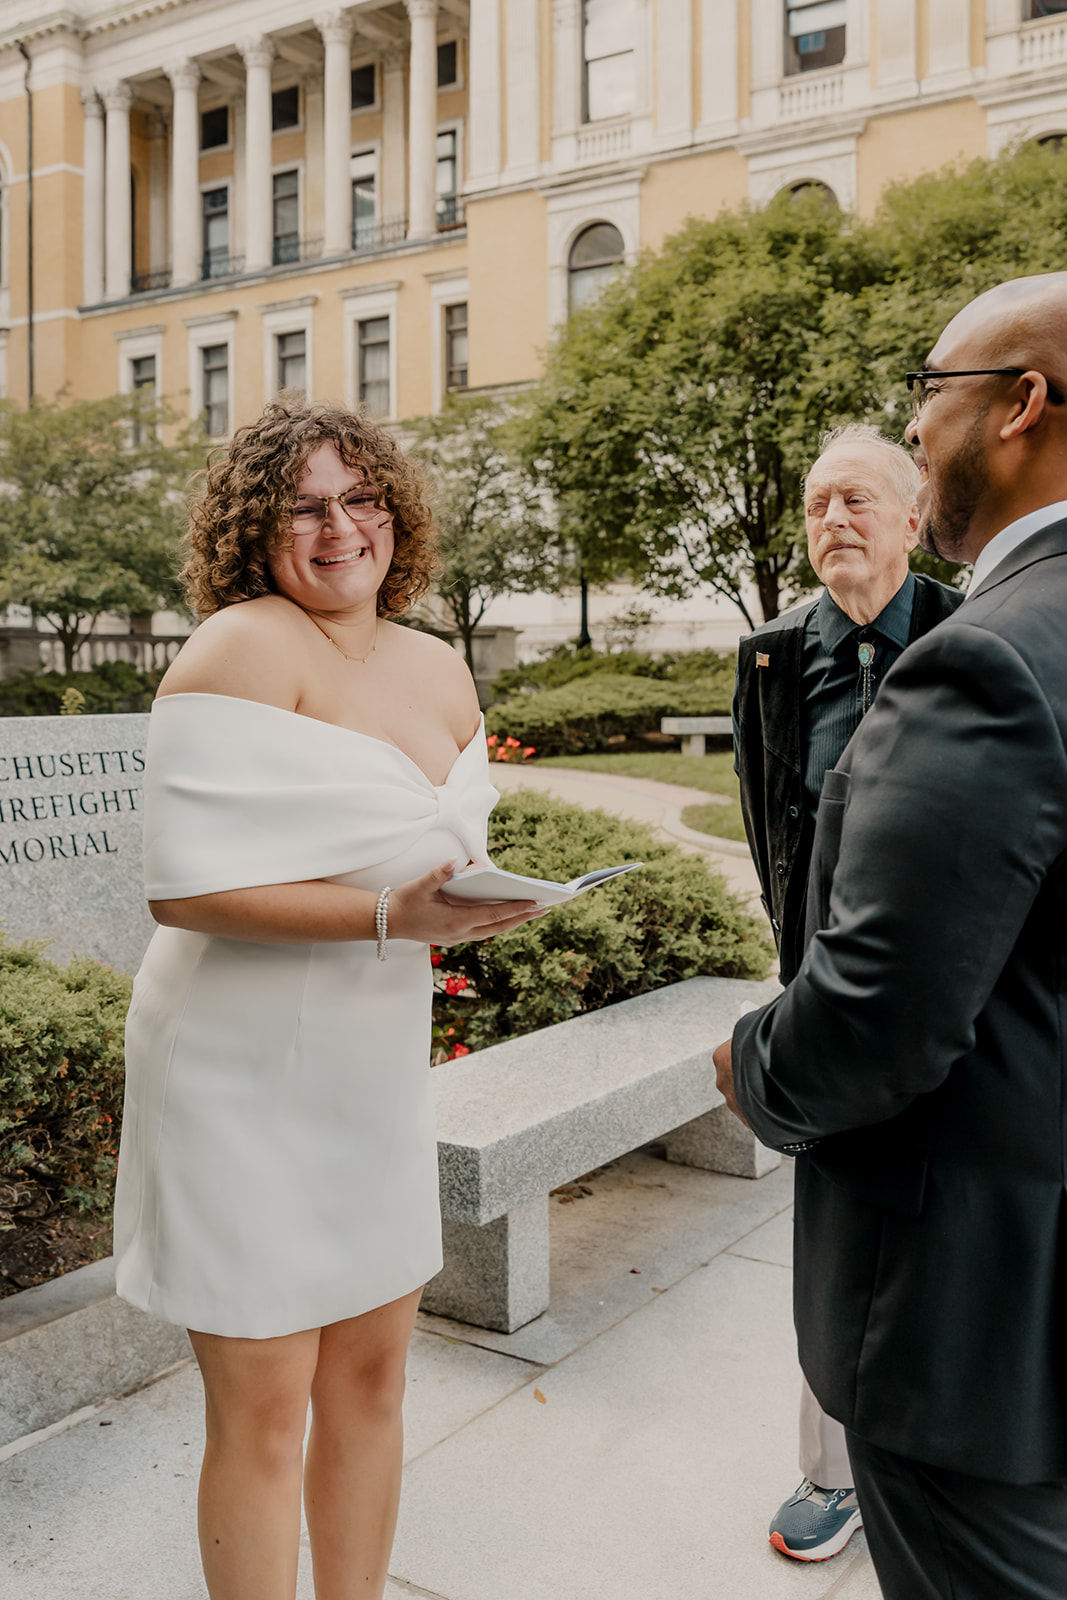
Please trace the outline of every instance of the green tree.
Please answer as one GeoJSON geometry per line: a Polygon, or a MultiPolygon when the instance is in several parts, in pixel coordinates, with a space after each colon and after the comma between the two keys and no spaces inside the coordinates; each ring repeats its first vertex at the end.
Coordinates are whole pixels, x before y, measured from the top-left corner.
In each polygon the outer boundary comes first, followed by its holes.
{"type": "Polygon", "coordinates": [[[492,398],[449,395],[438,414],[408,423],[415,451],[437,490],[435,510],[440,530],[441,574],[438,589],[454,628],[461,637],[467,662],[473,663],[473,635],[491,602],[499,596],[534,588],[553,588],[557,585],[559,568],[554,535],[545,514],[543,497],[523,469],[511,443],[512,408],[492,398]]]}
{"type": "Polygon", "coordinates": [[[534,395],[522,437],[527,458],[585,531],[577,538],[586,563],[627,568],[658,593],[681,594],[704,582],[733,601],[752,624],[745,589],[754,580],[764,618],[774,617],[792,578],[801,579],[796,546],[801,524],[800,479],[820,430],[868,410],[877,398],[863,361],[850,359],[839,333],[860,290],[884,277],[885,263],[863,227],[814,197],[689,222],[655,255],[646,255],[589,308],[573,316],[552,348],[545,378],[534,395]]]}
{"type": "Polygon", "coordinates": [[[185,484],[198,456],[189,437],[174,447],[161,443],[158,425],[172,419],[165,409],[141,393],[92,401],[36,403],[26,410],[9,403],[0,406],[0,603],[28,606],[36,618],[48,617],[62,641],[66,670],[71,672],[79,640],[105,611],[128,616],[181,604],[176,581],[180,535],[185,519],[185,484]]]}

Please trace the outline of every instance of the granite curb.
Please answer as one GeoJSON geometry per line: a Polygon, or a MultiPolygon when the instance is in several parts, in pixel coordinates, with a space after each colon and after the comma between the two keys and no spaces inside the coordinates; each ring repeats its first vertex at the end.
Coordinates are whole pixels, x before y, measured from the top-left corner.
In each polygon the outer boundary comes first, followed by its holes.
{"type": "Polygon", "coordinates": [[[164,1322],[124,1302],[116,1296],[113,1258],[107,1258],[0,1301],[0,1448],[51,1426],[83,1408],[133,1390],[191,1355],[186,1330],[164,1322]]]}

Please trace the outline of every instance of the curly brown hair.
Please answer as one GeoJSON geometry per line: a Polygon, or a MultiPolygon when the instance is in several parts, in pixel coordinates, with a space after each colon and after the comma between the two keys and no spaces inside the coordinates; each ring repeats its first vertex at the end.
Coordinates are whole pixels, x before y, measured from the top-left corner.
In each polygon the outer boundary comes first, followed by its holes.
{"type": "Polygon", "coordinates": [[[331,442],[347,466],[363,471],[377,491],[377,503],[392,515],[395,544],[393,559],[378,595],[378,615],[398,615],[409,609],[427,589],[439,567],[434,524],[424,478],[390,435],[365,414],[330,405],[308,403],[302,395],[283,393],[270,402],[256,421],[237,430],[226,450],[213,453],[191,505],[185,542],[188,553],[181,575],[190,605],[202,618],[235,603],[277,592],[269,566],[270,557],[290,534],[297,487],[313,449],[331,442]]]}

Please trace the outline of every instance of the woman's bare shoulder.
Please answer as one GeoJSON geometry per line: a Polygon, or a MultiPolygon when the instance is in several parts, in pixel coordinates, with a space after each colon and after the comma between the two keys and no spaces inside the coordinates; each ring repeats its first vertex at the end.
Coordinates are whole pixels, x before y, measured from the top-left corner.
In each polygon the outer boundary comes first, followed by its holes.
{"type": "Polygon", "coordinates": [[[202,622],[180,651],[161,681],[158,694],[213,693],[294,709],[300,694],[301,619],[297,608],[280,596],[266,596],[226,607],[202,622]]]}
{"type": "Polygon", "coordinates": [[[422,687],[432,686],[442,705],[459,711],[461,722],[477,721],[480,714],[476,689],[472,675],[462,655],[445,640],[416,628],[393,624],[396,642],[408,666],[417,676],[422,687]]]}

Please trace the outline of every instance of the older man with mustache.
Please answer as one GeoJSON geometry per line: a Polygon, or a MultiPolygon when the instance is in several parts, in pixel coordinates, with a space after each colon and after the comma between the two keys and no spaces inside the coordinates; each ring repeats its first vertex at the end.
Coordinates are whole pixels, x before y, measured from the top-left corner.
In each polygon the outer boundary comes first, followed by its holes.
{"type": "Polygon", "coordinates": [[[810,941],[795,980],[774,1004],[744,1018],[715,1054],[722,1091],[766,1143],[797,1154],[795,1307],[802,1365],[823,1406],[843,1424],[870,1547],[885,1600],[1062,1600],[1067,1593],[1067,563],[1067,273],[1003,283],[971,303],[943,331],[922,371],[906,375],[915,413],[907,435],[929,480],[920,497],[920,540],[949,560],[974,563],[971,584],[960,610],[904,654],[822,790],[809,889],[810,941]]]}
{"type": "MultiPolygon", "coordinates": [[[[872,702],[887,671],[911,641],[923,635],[961,604],[962,593],[909,571],[909,554],[917,543],[919,472],[908,451],[867,425],[851,425],[828,434],[805,482],[805,513],[809,560],[825,587],[819,598],[760,627],[740,643],[734,712],[736,759],[746,831],[779,950],[782,982],[792,981],[803,955],[807,880],[818,800],[825,772],[835,765],[872,702]]],[[[769,1526],[769,1541],[783,1554],[802,1561],[823,1561],[842,1550],[861,1521],[842,1426],[823,1412],[805,1380],[802,1388],[799,1425],[801,1485],[779,1508],[769,1526]]]]}

